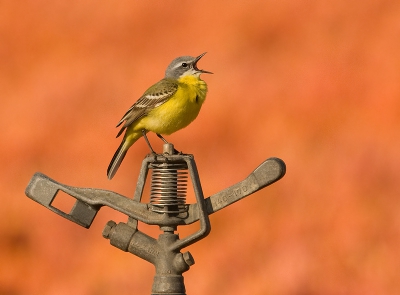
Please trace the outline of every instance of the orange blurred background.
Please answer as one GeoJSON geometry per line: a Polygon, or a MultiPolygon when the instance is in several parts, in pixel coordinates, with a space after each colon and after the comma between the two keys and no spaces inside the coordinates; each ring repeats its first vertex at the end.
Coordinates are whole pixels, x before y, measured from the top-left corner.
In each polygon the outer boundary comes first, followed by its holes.
{"type": "MultiPolygon", "coordinates": [[[[40,171],[63,183],[75,186],[103,188],[132,197],[142,159],[149,152],[144,140],[139,140],[131,149],[113,181],[107,181],[106,168],[119,143],[115,126],[125,112],[148,87],[162,78],[169,62],[177,56],[207,53],[198,66],[216,74],[202,76],[209,86],[209,94],[198,119],[187,128],[167,137],[178,149],[195,155],[205,195],[209,196],[243,179],[266,158],[276,156],[286,161],[287,175],[277,183],[211,216],[212,231],[209,237],[188,248],[197,262],[185,276],[187,293],[192,295],[215,294],[276,294],[281,295],[400,294],[400,167],[400,2],[383,0],[293,1],[53,1],[1,1],[0,8],[1,175],[0,181],[3,204],[0,208],[0,295],[99,294],[150,294],[154,270],[152,265],[113,247],[100,235],[107,220],[126,221],[125,217],[107,208],[101,210],[89,230],[73,224],[27,198],[23,192],[33,174],[40,171]]],[[[161,142],[152,134],[149,138],[160,152],[161,142]]]]}

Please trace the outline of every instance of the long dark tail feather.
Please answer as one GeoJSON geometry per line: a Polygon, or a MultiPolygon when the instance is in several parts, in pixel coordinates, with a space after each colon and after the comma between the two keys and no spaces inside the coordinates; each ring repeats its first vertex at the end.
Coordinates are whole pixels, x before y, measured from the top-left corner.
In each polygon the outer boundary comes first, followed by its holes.
{"type": "Polygon", "coordinates": [[[107,172],[107,178],[111,180],[117,171],[123,160],[125,156],[128,149],[126,148],[124,148],[125,140],[123,140],[115,153],[108,167],[107,172]]]}

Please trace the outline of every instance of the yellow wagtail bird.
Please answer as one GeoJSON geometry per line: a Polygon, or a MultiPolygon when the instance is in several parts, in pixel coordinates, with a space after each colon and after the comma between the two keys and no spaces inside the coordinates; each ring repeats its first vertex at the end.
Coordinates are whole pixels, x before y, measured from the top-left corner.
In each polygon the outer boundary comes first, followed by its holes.
{"type": "Polygon", "coordinates": [[[166,142],[160,134],[171,134],[189,125],[198,115],[207,93],[207,84],[199,77],[203,73],[213,73],[203,70],[197,69],[197,62],[206,54],[204,53],[196,57],[186,56],[175,58],[167,68],[165,74],[164,78],[146,90],[142,96],[133,104],[119,122],[117,127],[124,123],[117,136],[118,137],[126,130],[124,137],[119,147],[113,157],[109,165],[107,172],[108,179],[112,179],[124,158],[129,148],[143,135],[153,153],[153,151],[146,137],[146,133],[151,131],[166,142]]]}

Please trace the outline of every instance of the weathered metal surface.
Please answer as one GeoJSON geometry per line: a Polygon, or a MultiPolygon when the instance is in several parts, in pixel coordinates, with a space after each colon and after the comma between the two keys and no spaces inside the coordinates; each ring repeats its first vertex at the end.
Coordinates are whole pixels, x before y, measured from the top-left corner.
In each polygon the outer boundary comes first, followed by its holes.
{"type": "Polygon", "coordinates": [[[244,180],[224,190],[204,199],[196,164],[192,155],[180,154],[167,154],[175,151],[172,144],[164,144],[164,154],[151,154],[144,159],[133,199],[128,198],[112,191],[90,188],[80,188],[62,184],[41,173],[35,173],[26,189],[26,195],[30,198],[63,217],[84,227],[89,228],[101,207],[106,206],[118,211],[128,216],[128,223],[109,221],[103,231],[103,237],[110,240],[110,244],[124,251],[129,252],[153,264],[156,269],[152,290],[153,295],[163,294],[176,295],[185,295],[185,288],[182,273],[188,270],[195,261],[189,252],[179,252],[184,248],[207,236],[211,229],[209,215],[214,213],[277,181],[284,176],[286,169],[284,162],[277,158],[267,159],[244,180]],[[178,176],[180,169],[188,170],[196,198],[196,204],[185,204],[183,195],[186,181],[178,176]],[[76,199],[75,203],[70,212],[64,212],[52,205],[60,190],[76,199]],[[151,177],[154,181],[153,190],[154,197],[151,204],[141,203],[143,191],[149,171],[157,168],[156,176],[151,177]],[[175,233],[177,226],[190,224],[200,220],[200,229],[183,239],[179,239],[179,235],[175,233]],[[156,239],[138,230],[138,221],[159,226],[162,234],[156,239]]]}
{"type": "MultiPolygon", "coordinates": [[[[139,221],[152,225],[160,225],[172,223],[179,225],[189,224],[198,221],[198,204],[189,204],[188,212],[180,214],[174,217],[170,217],[167,222],[164,216],[156,213],[149,210],[148,205],[135,200],[137,195],[141,195],[142,189],[136,192],[134,199],[129,198],[114,192],[100,189],[74,187],[62,184],[39,172],[34,174],[26,190],[26,195],[35,201],[43,205],[58,214],[84,227],[89,228],[98,210],[103,206],[107,206],[139,221]],[[59,190],[63,191],[76,199],[86,205],[78,208],[69,214],[61,211],[51,205],[59,190]]],[[[251,173],[247,178],[240,182],[205,199],[206,208],[208,215],[212,214],[236,202],[281,179],[284,175],[286,170],[284,162],[277,158],[269,158],[251,173]]]]}

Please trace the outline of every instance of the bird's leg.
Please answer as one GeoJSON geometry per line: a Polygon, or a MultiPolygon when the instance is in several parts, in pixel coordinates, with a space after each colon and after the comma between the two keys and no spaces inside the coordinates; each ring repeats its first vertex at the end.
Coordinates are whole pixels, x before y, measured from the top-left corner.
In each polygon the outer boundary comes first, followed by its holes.
{"type": "Polygon", "coordinates": [[[170,143],[160,134],[156,133],[157,137],[159,137],[162,141],[163,139],[164,143],[170,143]]]}
{"type": "MultiPolygon", "coordinates": [[[[169,142],[160,134],[156,133],[157,137],[159,137],[163,142],[164,140],[164,143],[168,144],[169,142]]],[[[174,154],[177,154],[182,153],[180,152],[174,148],[174,154]]]]}
{"type": "Polygon", "coordinates": [[[155,152],[152,147],[147,137],[146,133],[147,133],[145,129],[142,129],[142,133],[145,140],[147,144],[151,151],[151,153],[155,154],[155,152]]]}

